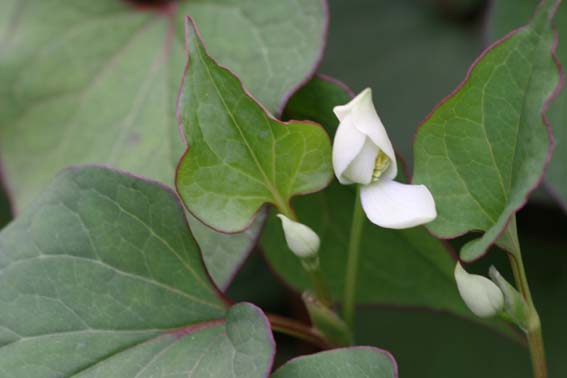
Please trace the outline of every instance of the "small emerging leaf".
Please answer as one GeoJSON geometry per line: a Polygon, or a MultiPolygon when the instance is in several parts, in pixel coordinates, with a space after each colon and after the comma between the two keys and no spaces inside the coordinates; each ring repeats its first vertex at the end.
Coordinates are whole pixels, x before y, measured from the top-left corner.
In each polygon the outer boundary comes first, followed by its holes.
{"type": "Polygon", "coordinates": [[[309,292],[304,292],[302,296],[303,301],[309,315],[312,324],[332,345],[339,346],[346,346],[353,345],[353,338],[350,330],[346,323],[338,316],[336,312],[331,309],[326,305],[322,303],[309,292]]]}
{"type": "Polygon", "coordinates": [[[177,188],[189,211],[211,227],[227,232],[235,232],[245,228],[265,203],[273,203],[283,214],[290,214],[289,199],[296,194],[313,192],[324,188],[331,178],[329,137],[319,125],[306,122],[292,122],[284,124],[274,119],[247,93],[239,79],[229,70],[217,64],[208,54],[192,20],[187,20],[187,43],[189,50],[189,63],[179,99],[180,108],[179,117],[186,134],[189,148],[180,163],[177,174],[177,188]]]}

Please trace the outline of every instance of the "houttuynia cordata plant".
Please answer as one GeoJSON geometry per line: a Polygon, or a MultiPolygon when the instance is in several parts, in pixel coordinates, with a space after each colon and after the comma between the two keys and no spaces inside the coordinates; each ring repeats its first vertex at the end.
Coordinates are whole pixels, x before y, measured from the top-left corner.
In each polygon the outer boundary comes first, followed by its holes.
{"type": "Polygon", "coordinates": [[[0,378],[182,378],[229,378],[562,377],[566,375],[567,241],[565,234],[567,112],[560,61],[567,62],[567,9],[556,0],[427,0],[421,1],[251,0],[0,0],[0,179],[5,192],[0,202],[0,378]],[[320,70],[344,77],[355,91],[320,70]]]}

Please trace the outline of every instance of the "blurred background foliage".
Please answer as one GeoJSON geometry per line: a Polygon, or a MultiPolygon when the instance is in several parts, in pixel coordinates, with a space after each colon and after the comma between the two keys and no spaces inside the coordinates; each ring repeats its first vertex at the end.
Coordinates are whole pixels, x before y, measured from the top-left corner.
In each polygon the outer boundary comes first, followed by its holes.
{"type": "MultiPolygon", "coordinates": [[[[459,84],[471,63],[493,37],[485,30],[491,4],[484,0],[330,0],[331,24],[326,55],[319,71],[341,79],[356,92],[368,86],[372,87],[377,108],[399,151],[411,165],[413,135],[417,126],[435,105],[459,84]]],[[[414,311],[367,307],[359,309],[357,343],[374,345],[390,350],[399,362],[401,378],[471,377],[502,377],[527,378],[531,376],[527,350],[516,342],[478,325],[447,315],[420,310],[414,311]]],[[[545,192],[541,191],[518,216],[519,231],[535,300],[541,315],[550,367],[550,377],[567,377],[567,328],[564,323],[567,318],[567,239],[567,218],[562,210],[548,199],[545,192]]],[[[297,294],[291,292],[272,275],[259,251],[254,252],[228,291],[232,299],[253,301],[269,311],[305,316],[297,294]]],[[[494,248],[487,257],[472,266],[473,270],[484,274],[492,263],[511,279],[504,253],[494,248]]],[[[279,335],[279,362],[290,356],[311,351],[310,347],[279,335]]],[[[0,227],[10,220],[10,211],[4,192],[0,190],[0,227]]],[[[514,18],[529,12],[511,16],[508,26],[518,26],[528,20],[514,18]]],[[[465,240],[455,240],[457,249],[465,240]]],[[[517,0],[493,0],[512,3],[517,0]]]]}

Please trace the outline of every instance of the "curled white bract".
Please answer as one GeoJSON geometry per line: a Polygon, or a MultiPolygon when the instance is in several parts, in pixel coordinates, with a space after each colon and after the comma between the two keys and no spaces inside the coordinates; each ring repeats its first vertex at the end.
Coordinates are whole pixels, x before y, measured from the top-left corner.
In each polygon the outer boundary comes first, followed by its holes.
{"type": "Polygon", "coordinates": [[[430,222],[437,217],[434,200],[429,190],[423,185],[412,185],[404,184],[394,181],[398,171],[396,158],[392,144],[373,104],[371,90],[367,88],[346,105],[334,107],[334,111],[340,122],[333,143],[333,166],[336,177],[341,184],[360,184],[362,206],[369,220],[381,227],[397,229],[409,228],[430,222]]]}
{"type": "Polygon", "coordinates": [[[459,292],[464,302],[473,313],[479,317],[484,318],[491,317],[503,310],[504,304],[504,297],[502,292],[497,285],[486,277],[466,272],[459,262],[457,263],[454,274],[459,292]]]}

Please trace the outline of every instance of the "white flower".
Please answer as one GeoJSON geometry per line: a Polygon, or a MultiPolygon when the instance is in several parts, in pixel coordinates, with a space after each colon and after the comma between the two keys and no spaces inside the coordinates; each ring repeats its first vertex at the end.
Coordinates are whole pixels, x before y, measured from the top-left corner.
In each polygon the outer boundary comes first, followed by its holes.
{"type": "Polygon", "coordinates": [[[317,234],[312,229],[305,225],[291,220],[283,214],[276,215],[281,219],[285,237],[288,247],[295,255],[303,259],[308,258],[316,257],[320,246],[320,240],[317,234]]]}
{"type": "Polygon", "coordinates": [[[502,292],[496,284],[487,278],[479,275],[470,274],[464,270],[460,263],[457,263],[454,274],[459,292],[463,300],[471,311],[476,315],[483,318],[493,316],[503,310],[504,304],[504,297],[502,292]]]}
{"type": "Polygon", "coordinates": [[[367,88],[346,105],[334,107],[334,111],[340,122],[333,142],[333,167],[338,181],[342,184],[360,184],[362,206],[369,220],[381,227],[397,229],[408,228],[427,223],[433,220],[437,215],[433,198],[428,189],[423,185],[408,185],[393,181],[397,174],[397,164],[395,154],[390,140],[372,102],[371,90],[367,88]]]}

